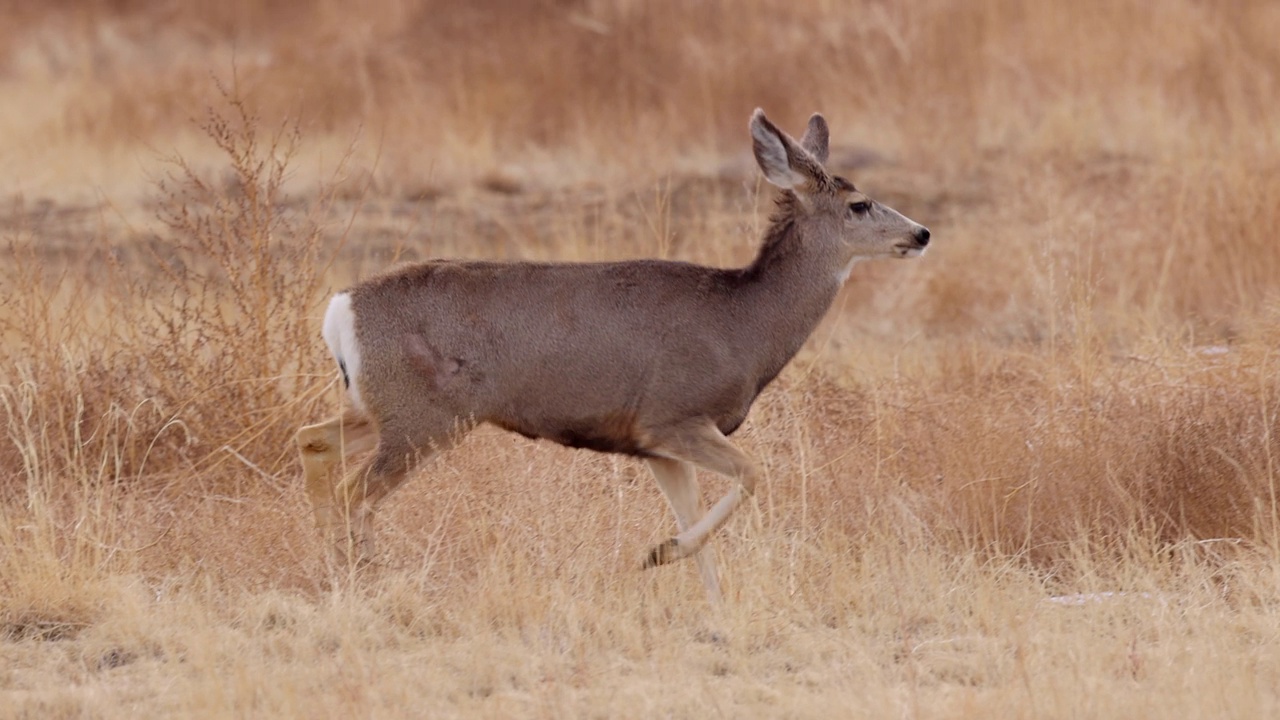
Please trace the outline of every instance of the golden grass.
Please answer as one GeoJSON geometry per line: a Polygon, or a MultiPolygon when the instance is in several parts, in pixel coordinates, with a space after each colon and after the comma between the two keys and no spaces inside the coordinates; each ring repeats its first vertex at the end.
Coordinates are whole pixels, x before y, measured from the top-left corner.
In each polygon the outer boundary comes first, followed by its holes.
{"type": "Polygon", "coordinates": [[[0,4],[0,167],[0,289],[0,504],[0,717],[268,716],[1265,717],[1280,712],[1280,352],[1280,137],[1276,132],[1280,13],[1272,3],[1102,2],[1031,6],[1006,0],[863,3],[708,2],[364,3],[360,10],[301,0],[180,5],[101,1],[0,4]],[[328,291],[397,260],[442,255],[518,259],[660,256],[724,265],[748,260],[770,202],[749,158],[745,119],[757,104],[793,131],[817,108],[833,123],[835,164],[875,196],[931,227],[937,243],[923,261],[860,265],[836,309],[734,437],[767,471],[763,488],[716,539],[729,602],[713,614],[691,565],[638,572],[639,559],[674,523],[640,464],[481,430],[394,496],[382,514],[380,566],[355,576],[331,569],[302,497],[291,432],[337,405],[334,374],[318,336],[318,315],[328,291]]]}

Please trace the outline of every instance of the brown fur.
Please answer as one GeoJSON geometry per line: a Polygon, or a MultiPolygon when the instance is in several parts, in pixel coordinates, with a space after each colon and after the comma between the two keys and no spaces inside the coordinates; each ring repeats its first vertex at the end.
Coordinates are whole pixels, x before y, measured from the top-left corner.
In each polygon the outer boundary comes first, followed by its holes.
{"type": "MultiPolygon", "coordinates": [[[[376,455],[337,486],[337,512],[316,512],[331,525],[349,522],[349,534],[369,550],[367,524],[374,504],[401,481],[416,460],[459,439],[463,426],[481,422],[570,446],[648,458],[680,521],[682,534],[655,550],[648,562],[658,564],[695,553],[741,499],[751,493],[759,471],[725,439],[741,425],[756,397],[796,353],[830,307],[842,283],[841,270],[858,257],[902,255],[927,243],[927,231],[885,207],[857,216],[847,202],[866,199],[846,180],[829,175],[820,163],[827,153],[827,123],[815,114],[800,144],[781,132],[757,110],[752,126],[756,154],[769,180],[785,187],[757,258],[745,268],[723,269],[659,260],[583,264],[433,261],[400,268],[364,281],[349,291],[362,363],[356,382],[379,439],[376,455]],[[692,469],[680,464],[689,463],[729,475],[742,483],[701,521],[692,469]]],[[[343,427],[333,422],[301,430],[298,443],[305,455],[343,427]]],[[[710,593],[718,595],[710,559],[700,560],[710,593]]]]}

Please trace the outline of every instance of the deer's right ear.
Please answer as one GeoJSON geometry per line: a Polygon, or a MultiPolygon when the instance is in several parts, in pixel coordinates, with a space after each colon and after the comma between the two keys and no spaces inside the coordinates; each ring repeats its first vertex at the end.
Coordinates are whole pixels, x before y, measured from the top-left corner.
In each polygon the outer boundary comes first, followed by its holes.
{"type": "Polygon", "coordinates": [[[757,108],[753,113],[750,123],[754,154],[760,167],[768,181],[782,189],[791,189],[806,183],[809,179],[794,167],[797,151],[805,152],[799,148],[780,130],[767,119],[762,109],[757,108]],[[790,143],[793,149],[787,148],[790,143]]]}
{"type": "Polygon", "coordinates": [[[825,165],[829,155],[829,128],[822,114],[814,113],[810,118],[806,131],[800,143],[818,162],[825,165]]]}

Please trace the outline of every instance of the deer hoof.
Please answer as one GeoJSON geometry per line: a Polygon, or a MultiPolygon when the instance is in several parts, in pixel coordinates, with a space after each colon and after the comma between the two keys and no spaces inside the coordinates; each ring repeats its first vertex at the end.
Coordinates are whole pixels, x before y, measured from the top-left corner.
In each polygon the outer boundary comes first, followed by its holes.
{"type": "Polygon", "coordinates": [[[679,551],[679,541],[675,537],[663,543],[658,545],[653,548],[646,559],[643,568],[647,569],[670,563],[683,557],[679,551]]]}

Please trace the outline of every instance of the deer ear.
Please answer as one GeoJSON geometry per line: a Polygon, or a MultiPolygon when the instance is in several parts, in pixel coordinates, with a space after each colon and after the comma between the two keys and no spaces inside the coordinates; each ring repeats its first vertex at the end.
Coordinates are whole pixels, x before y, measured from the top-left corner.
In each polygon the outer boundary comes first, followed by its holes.
{"type": "Polygon", "coordinates": [[[767,119],[762,109],[756,108],[750,122],[750,129],[753,140],[753,150],[758,164],[769,182],[784,189],[792,189],[808,180],[793,168],[787,145],[789,138],[767,119]]]}
{"type": "Polygon", "coordinates": [[[829,127],[823,116],[818,113],[814,113],[809,120],[807,129],[800,143],[819,163],[826,164],[829,153],[829,127]]]}
{"type": "Polygon", "coordinates": [[[767,180],[780,188],[809,191],[821,186],[826,174],[821,164],[803,147],[768,120],[761,109],[757,108],[751,117],[750,128],[753,140],[753,150],[758,163],[767,180]]]}

